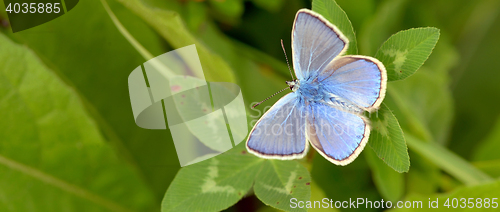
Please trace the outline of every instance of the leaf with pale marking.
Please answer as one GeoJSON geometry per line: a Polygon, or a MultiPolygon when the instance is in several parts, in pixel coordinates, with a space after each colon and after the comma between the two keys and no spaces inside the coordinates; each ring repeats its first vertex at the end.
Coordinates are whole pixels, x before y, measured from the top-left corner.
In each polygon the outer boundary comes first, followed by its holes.
{"type": "Polygon", "coordinates": [[[263,164],[261,170],[257,176],[254,189],[256,195],[264,204],[286,211],[306,211],[306,208],[298,208],[300,207],[293,208],[292,198],[296,198],[296,202],[301,201],[309,201],[311,196],[311,187],[310,189],[311,178],[309,173],[305,167],[294,161],[266,160],[263,164]]]}
{"type": "Polygon", "coordinates": [[[121,161],[102,136],[96,124],[85,109],[77,93],[64,83],[36,57],[34,53],[22,45],[15,44],[0,33],[0,96],[0,134],[0,208],[4,211],[149,211],[155,208],[153,195],[142,180],[129,165],[121,161]]]}
{"type": "Polygon", "coordinates": [[[427,27],[425,28],[417,28],[401,31],[393,35],[386,41],[382,45],[375,55],[375,57],[381,61],[387,69],[388,81],[402,80],[416,72],[424,63],[432,52],[439,38],[440,33],[439,29],[431,27],[427,27]]]}
{"type": "Polygon", "coordinates": [[[240,200],[250,189],[263,160],[256,157],[246,152],[245,146],[242,142],[240,145],[225,153],[204,161],[182,168],[178,173],[168,189],[162,203],[162,211],[218,211],[226,209],[240,200]]]}
{"type": "Polygon", "coordinates": [[[387,97],[384,103],[392,109],[402,128],[405,132],[409,132],[427,141],[433,140],[440,144],[445,145],[448,140],[448,135],[452,126],[452,122],[454,111],[452,93],[449,84],[450,78],[448,72],[458,63],[458,55],[454,49],[446,41],[442,41],[433,51],[432,56],[412,77],[401,81],[391,82],[387,90],[387,97]]]}
{"type": "Polygon", "coordinates": [[[320,14],[325,18],[331,23],[335,25],[349,40],[349,47],[346,54],[353,55],[357,54],[357,43],[355,34],[351,23],[347,15],[334,0],[313,0],[312,5],[312,10],[320,14]]]}
{"type": "Polygon", "coordinates": [[[258,198],[266,204],[287,211],[297,211],[297,209],[290,208],[290,198],[296,198],[300,201],[309,201],[311,194],[310,184],[311,179],[307,169],[296,161],[265,160],[248,153],[245,149],[245,145],[243,141],[238,146],[227,152],[210,159],[182,168],[177,175],[167,191],[162,203],[162,211],[218,211],[226,209],[241,199],[250,189],[254,184],[254,191],[258,198]]]}
{"type": "Polygon", "coordinates": [[[384,161],[385,163],[398,172],[408,172],[410,164],[409,157],[405,140],[402,130],[396,118],[388,107],[383,103],[376,114],[371,114],[370,120],[372,125],[372,130],[368,144],[374,150],[378,157],[384,161]]]}

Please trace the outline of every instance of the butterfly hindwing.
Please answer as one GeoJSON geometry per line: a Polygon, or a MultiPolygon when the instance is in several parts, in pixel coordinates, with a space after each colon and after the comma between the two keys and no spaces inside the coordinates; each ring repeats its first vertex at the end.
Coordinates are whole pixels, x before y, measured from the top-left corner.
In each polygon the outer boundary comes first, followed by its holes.
{"type": "Polygon", "coordinates": [[[260,157],[266,158],[283,159],[293,159],[302,158],[307,152],[307,145],[305,137],[305,122],[306,116],[304,103],[302,99],[297,97],[297,93],[291,93],[284,96],[259,119],[250,133],[246,143],[248,151],[260,157]]]}
{"type": "Polygon", "coordinates": [[[313,147],[324,157],[331,162],[338,165],[347,165],[355,159],[364,148],[368,140],[370,129],[368,122],[365,118],[355,114],[343,111],[321,103],[314,104],[309,104],[307,108],[307,137],[313,147]]]}
{"type": "Polygon", "coordinates": [[[344,53],[348,46],[348,39],[333,25],[320,15],[312,11],[306,9],[302,9],[297,12],[292,32],[292,46],[293,64],[296,76],[300,81],[308,78],[314,78],[337,56],[344,53]]]}
{"type": "Polygon", "coordinates": [[[352,55],[354,56],[344,56],[336,59],[326,67],[324,71],[318,76],[318,82],[322,83],[323,87],[333,94],[342,98],[350,101],[359,107],[369,111],[372,111],[378,108],[385,96],[387,77],[385,68],[380,61],[374,58],[363,56],[352,55]]]}

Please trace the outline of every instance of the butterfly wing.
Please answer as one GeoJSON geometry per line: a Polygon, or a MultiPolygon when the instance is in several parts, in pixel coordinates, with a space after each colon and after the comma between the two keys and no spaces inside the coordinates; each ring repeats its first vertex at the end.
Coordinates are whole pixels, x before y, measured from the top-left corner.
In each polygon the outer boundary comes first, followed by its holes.
{"type": "Polygon", "coordinates": [[[364,148],[368,140],[370,132],[370,128],[367,120],[363,117],[337,109],[321,103],[317,103],[313,104],[309,104],[307,108],[308,117],[307,118],[307,138],[315,149],[324,157],[331,162],[337,165],[346,165],[352,162],[364,148]]]}
{"type": "Polygon", "coordinates": [[[294,23],[292,33],[292,44],[293,64],[296,75],[299,80],[316,78],[319,73],[336,57],[346,51],[348,46],[348,40],[338,29],[319,14],[307,9],[302,9],[297,12],[294,23]]]}
{"type": "Polygon", "coordinates": [[[326,67],[324,71],[319,75],[317,80],[324,85],[323,88],[335,95],[336,95],[350,101],[359,107],[369,111],[377,110],[385,96],[387,79],[386,69],[381,62],[374,58],[363,56],[352,55],[354,56],[344,56],[336,59],[326,67]]]}
{"type": "Polygon", "coordinates": [[[306,119],[304,102],[302,98],[298,98],[296,93],[290,93],[281,98],[278,102],[265,113],[255,125],[248,137],[246,144],[248,151],[262,158],[281,159],[293,159],[302,158],[307,152],[307,145],[305,137],[305,119],[306,119]]]}

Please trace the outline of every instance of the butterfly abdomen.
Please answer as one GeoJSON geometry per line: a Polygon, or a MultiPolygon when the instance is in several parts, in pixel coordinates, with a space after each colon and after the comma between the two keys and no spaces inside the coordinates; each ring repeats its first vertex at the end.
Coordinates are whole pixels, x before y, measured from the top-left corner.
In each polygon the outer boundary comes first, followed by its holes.
{"type": "Polygon", "coordinates": [[[354,104],[340,97],[331,94],[332,96],[326,99],[325,103],[335,108],[345,111],[358,114],[363,112],[363,110],[354,104]]]}

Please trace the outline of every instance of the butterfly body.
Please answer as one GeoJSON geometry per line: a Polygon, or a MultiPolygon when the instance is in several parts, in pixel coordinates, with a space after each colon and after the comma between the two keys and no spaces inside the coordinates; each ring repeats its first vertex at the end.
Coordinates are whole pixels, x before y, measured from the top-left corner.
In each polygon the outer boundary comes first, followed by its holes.
{"type": "Polygon", "coordinates": [[[297,89],[298,95],[303,98],[306,103],[311,104],[323,104],[331,106],[341,110],[347,110],[354,113],[359,113],[363,112],[363,110],[348,100],[342,97],[338,96],[331,92],[331,90],[336,90],[335,88],[325,89],[329,85],[325,85],[320,82],[315,82],[307,81],[304,83],[302,83],[303,86],[297,89]]]}
{"type": "Polygon", "coordinates": [[[261,117],[250,133],[246,144],[248,151],[260,157],[283,160],[302,158],[307,152],[309,143],[323,156],[328,160],[337,165],[346,165],[353,161],[363,149],[367,142],[370,132],[370,126],[368,120],[362,115],[364,111],[372,112],[378,109],[385,95],[387,77],[385,67],[376,59],[364,56],[341,56],[348,47],[348,40],[339,30],[320,15],[307,9],[302,9],[297,13],[292,32],[292,41],[293,65],[297,79],[287,82],[292,92],[283,97],[261,117]]]}

